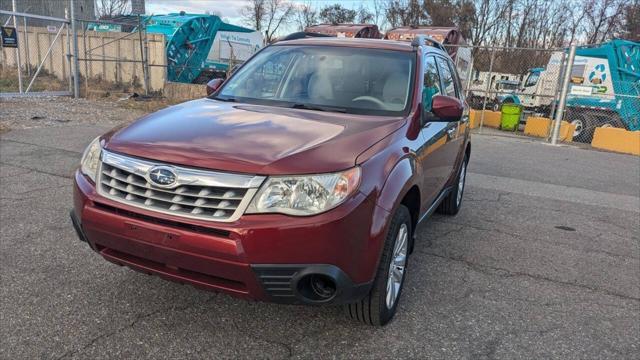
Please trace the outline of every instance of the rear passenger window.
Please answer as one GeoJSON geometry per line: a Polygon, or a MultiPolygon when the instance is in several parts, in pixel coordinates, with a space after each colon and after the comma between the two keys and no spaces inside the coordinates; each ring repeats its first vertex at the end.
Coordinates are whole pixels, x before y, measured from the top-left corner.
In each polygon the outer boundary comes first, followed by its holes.
{"type": "Polygon", "coordinates": [[[424,82],[422,94],[422,100],[423,106],[426,111],[431,111],[432,105],[432,99],[433,97],[442,93],[441,89],[441,84],[437,69],[435,57],[430,56],[426,58],[424,74],[424,82]]]}
{"type": "Polygon", "coordinates": [[[449,62],[442,58],[438,57],[437,60],[438,66],[443,82],[444,90],[444,94],[448,96],[454,97],[458,98],[457,93],[453,75],[452,71],[450,67],[449,62]]]}

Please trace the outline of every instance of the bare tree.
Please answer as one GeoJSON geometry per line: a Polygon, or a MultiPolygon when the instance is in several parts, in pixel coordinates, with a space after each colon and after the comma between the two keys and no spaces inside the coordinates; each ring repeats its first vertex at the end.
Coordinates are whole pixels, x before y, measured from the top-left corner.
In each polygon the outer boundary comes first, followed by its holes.
{"type": "Polygon", "coordinates": [[[126,15],[129,11],[129,0],[96,0],[96,11],[99,18],[110,18],[115,16],[126,15]]]}
{"type": "Polygon", "coordinates": [[[302,31],[306,28],[313,25],[317,23],[318,19],[318,12],[312,6],[310,2],[302,4],[298,6],[295,12],[296,17],[296,21],[298,25],[298,30],[302,31]]]}
{"type": "Polygon", "coordinates": [[[383,0],[373,0],[372,4],[373,6],[374,21],[377,26],[381,29],[383,28],[386,22],[385,17],[384,15],[385,11],[383,3],[383,0]]]}
{"type": "Polygon", "coordinates": [[[326,6],[321,9],[320,14],[321,21],[332,24],[346,23],[350,23],[354,22],[357,15],[357,11],[343,7],[341,4],[337,3],[335,4],[326,6]]]}
{"type": "Polygon", "coordinates": [[[623,27],[623,37],[630,40],[640,42],[640,0],[635,0],[629,3],[625,9],[625,19],[623,27]]]}
{"type": "Polygon", "coordinates": [[[429,21],[428,15],[419,0],[388,0],[386,7],[386,19],[389,23],[391,27],[408,26],[428,25],[429,21]]]}
{"type": "Polygon", "coordinates": [[[284,0],[250,0],[250,3],[242,9],[242,15],[244,22],[259,31],[263,31],[267,42],[271,42],[275,39],[275,35],[282,25],[288,23],[291,18],[294,14],[294,3],[284,0]]]}
{"type": "Polygon", "coordinates": [[[589,0],[585,7],[586,11],[585,18],[587,26],[586,31],[586,38],[588,43],[596,43],[605,41],[608,38],[613,37],[615,33],[620,31],[622,26],[623,12],[627,3],[623,0],[589,0]]]}
{"type": "Polygon", "coordinates": [[[241,14],[244,22],[258,31],[262,31],[262,24],[265,18],[265,4],[266,0],[250,0],[249,4],[245,6],[241,9],[241,14]]]}
{"type": "Polygon", "coordinates": [[[275,39],[275,35],[281,26],[289,21],[294,13],[294,4],[286,0],[266,0],[266,23],[263,28],[264,29],[267,42],[271,42],[275,39]]]}
{"type": "Polygon", "coordinates": [[[362,24],[366,23],[370,23],[374,22],[374,14],[372,13],[365,7],[361,4],[357,11],[356,20],[357,22],[362,24]]]}

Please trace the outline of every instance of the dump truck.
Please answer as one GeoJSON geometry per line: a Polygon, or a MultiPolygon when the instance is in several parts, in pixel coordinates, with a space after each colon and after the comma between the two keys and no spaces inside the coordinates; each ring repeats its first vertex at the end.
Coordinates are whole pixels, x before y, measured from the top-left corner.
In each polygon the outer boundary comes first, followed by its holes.
{"type": "Polygon", "coordinates": [[[426,35],[441,43],[454,61],[464,89],[468,89],[468,83],[470,79],[472,62],[472,53],[470,45],[464,38],[458,28],[454,27],[411,26],[404,26],[391,29],[385,35],[384,39],[406,41],[411,41],[418,35],[426,35]]]}
{"type": "Polygon", "coordinates": [[[184,12],[139,17],[130,15],[108,18],[109,22],[101,22],[89,23],[87,29],[98,32],[137,32],[141,21],[145,24],[147,33],[164,34],[167,63],[167,77],[169,81],[188,83],[205,83],[209,80],[216,77],[225,78],[228,71],[232,67],[245,61],[263,46],[263,37],[260,32],[247,28],[226,23],[217,16],[205,14],[191,14],[184,12]]]}
{"type": "Polygon", "coordinates": [[[260,32],[247,28],[226,23],[216,15],[191,14],[182,12],[163,15],[154,15],[146,18],[146,32],[151,33],[165,34],[167,63],[167,75],[169,81],[189,83],[205,83],[213,77],[225,77],[228,70],[234,65],[245,61],[263,46],[263,38],[260,32]]]}
{"type": "MultiPolygon", "coordinates": [[[[582,46],[577,48],[572,70],[566,105],[566,113],[564,118],[575,126],[574,139],[583,142],[591,142],[596,126],[611,126],[640,131],[640,43],[626,40],[616,39],[596,46],[582,46]]],[[[531,68],[526,75],[520,94],[510,94],[501,101],[520,103],[527,109],[553,116],[550,111],[561,84],[563,69],[562,62],[567,53],[557,52],[552,54],[546,68],[531,68]]]]}

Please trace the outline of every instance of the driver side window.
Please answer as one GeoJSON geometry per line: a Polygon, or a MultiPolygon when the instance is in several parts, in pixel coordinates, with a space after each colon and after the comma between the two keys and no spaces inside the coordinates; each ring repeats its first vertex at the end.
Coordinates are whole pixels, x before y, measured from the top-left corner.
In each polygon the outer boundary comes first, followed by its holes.
{"type": "Polygon", "coordinates": [[[432,99],[433,97],[442,93],[441,88],[441,83],[436,64],[436,59],[432,56],[428,56],[425,61],[424,76],[424,82],[422,92],[422,102],[424,110],[430,112],[432,108],[432,99]]]}
{"type": "Polygon", "coordinates": [[[535,85],[536,85],[537,81],[538,81],[539,75],[538,73],[531,73],[527,80],[526,79],[525,87],[529,87],[535,85]]]}

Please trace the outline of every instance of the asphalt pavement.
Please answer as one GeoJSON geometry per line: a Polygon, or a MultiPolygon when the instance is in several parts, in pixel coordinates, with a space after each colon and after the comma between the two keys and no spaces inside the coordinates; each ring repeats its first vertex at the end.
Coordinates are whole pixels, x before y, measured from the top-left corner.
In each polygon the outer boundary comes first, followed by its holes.
{"type": "Polygon", "coordinates": [[[72,203],[71,176],[84,148],[93,137],[109,129],[102,125],[67,125],[14,130],[0,135],[0,274],[1,278],[0,357],[7,359],[196,358],[430,358],[439,359],[638,358],[640,346],[640,158],[567,146],[554,147],[530,139],[480,135],[473,136],[469,180],[462,210],[457,217],[434,216],[418,229],[418,240],[408,268],[408,277],[396,318],[385,328],[372,328],[345,319],[338,307],[290,306],[250,302],[165,281],[108,263],[77,239],[67,215],[72,203]]]}

